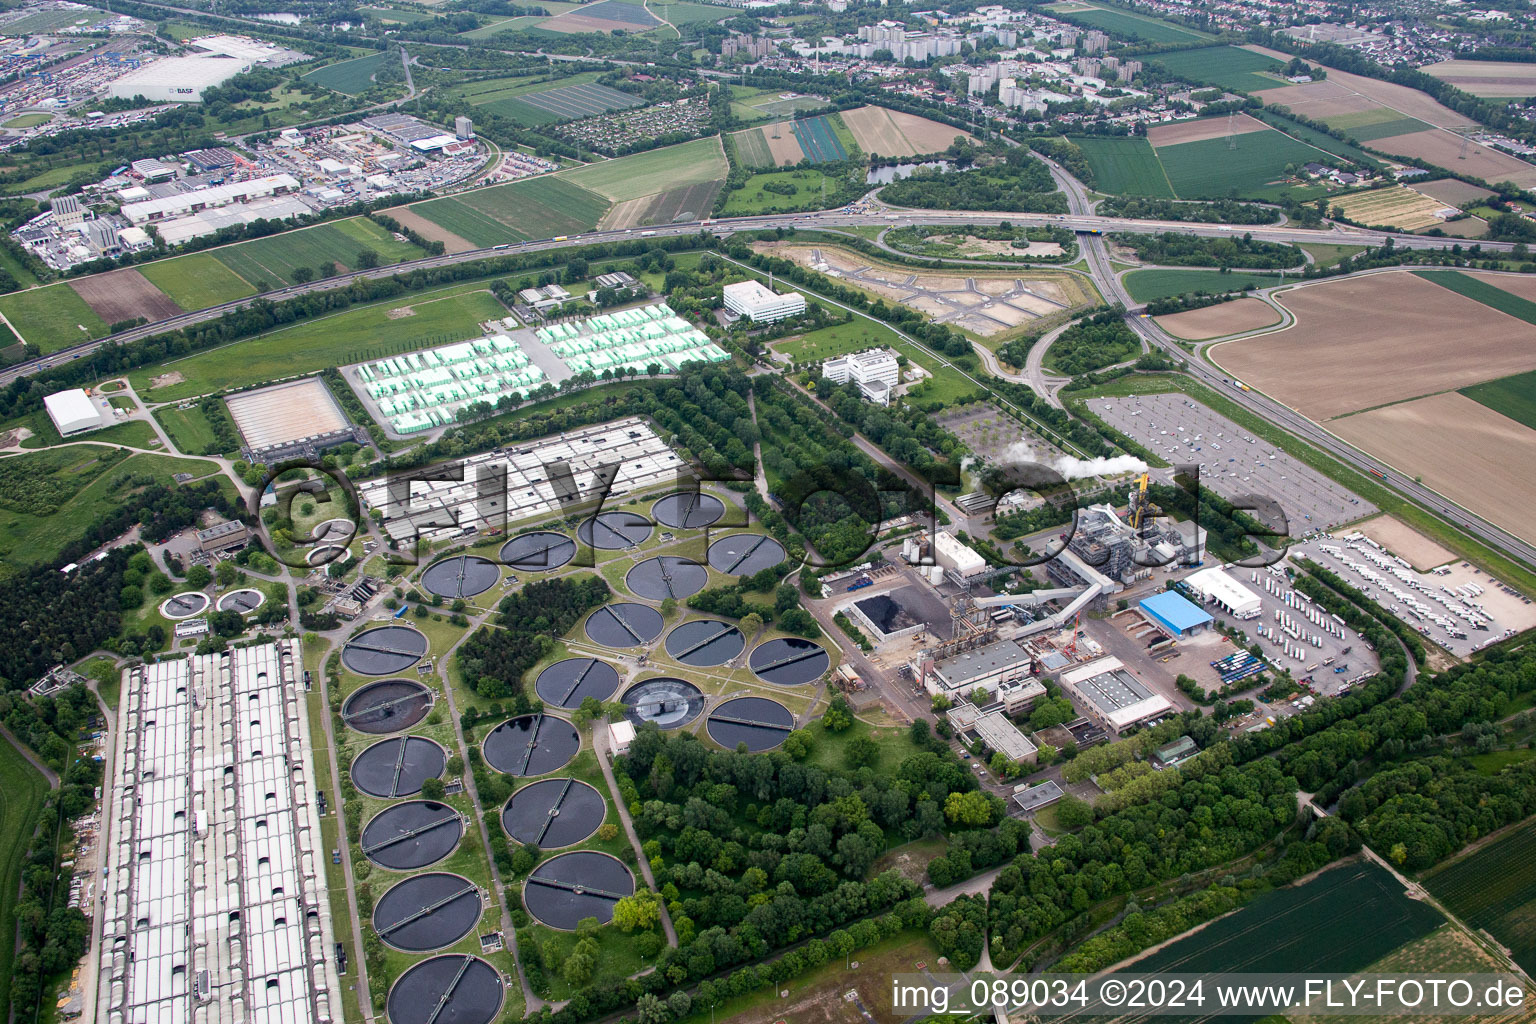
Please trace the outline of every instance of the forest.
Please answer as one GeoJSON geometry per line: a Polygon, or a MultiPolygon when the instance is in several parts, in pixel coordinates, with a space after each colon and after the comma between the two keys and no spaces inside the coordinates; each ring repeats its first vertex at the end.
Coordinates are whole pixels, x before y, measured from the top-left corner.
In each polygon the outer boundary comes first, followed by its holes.
{"type": "Polygon", "coordinates": [[[533,581],[502,600],[498,607],[501,630],[484,626],[464,639],[456,654],[464,683],[482,697],[505,698],[522,692],[522,675],[552,650],[556,639],[571,630],[586,614],[605,603],[611,594],[608,584],[598,575],[585,575],[533,581]]]}
{"type": "Polygon", "coordinates": [[[1282,215],[1278,208],[1229,200],[1218,200],[1199,202],[1182,202],[1173,200],[1126,196],[1109,196],[1098,204],[1097,211],[1102,216],[1201,223],[1246,224],[1262,225],[1279,222],[1282,215]]]}
{"type": "Polygon", "coordinates": [[[1105,310],[1078,322],[1059,335],[1051,345],[1046,357],[1047,366],[1069,376],[1096,370],[1134,358],[1141,350],[1141,339],[1124,321],[1124,312],[1116,308],[1105,310]]]}
{"type": "Polygon", "coordinates": [[[1173,266],[1261,269],[1286,269],[1304,264],[1305,254],[1298,246],[1255,240],[1250,232],[1238,237],[1207,237],[1169,231],[1159,234],[1114,234],[1113,240],[1123,246],[1134,249],[1143,263],[1173,266]]]}
{"type": "Polygon", "coordinates": [[[0,682],[6,689],[18,689],[30,684],[54,665],[71,662],[99,648],[123,628],[118,601],[130,557],[144,549],[138,545],[111,550],[103,559],[90,561],[66,574],[51,566],[38,566],[9,575],[0,591],[0,682]]]}
{"type": "Polygon", "coordinates": [[[1046,165],[1022,148],[1011,149],[999,162],[962,171],[917,170],[910,177],[892,182],[881,191],[881,199],[893,205],[930,209],[991,210],[1043,213],[1067,213],[1067,198],[1058,191],[1046,165]]]}

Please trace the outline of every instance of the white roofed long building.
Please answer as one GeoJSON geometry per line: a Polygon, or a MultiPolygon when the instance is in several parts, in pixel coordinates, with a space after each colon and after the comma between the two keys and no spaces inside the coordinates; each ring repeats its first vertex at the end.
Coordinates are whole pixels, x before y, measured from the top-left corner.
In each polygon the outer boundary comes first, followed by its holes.
{"type": "Polygon", "coordinates": [[[322,842],[314,804],[315,774],[301,683],[298,641],[286,640],[238,650],[137,666],[124,673],[109,814],[105,817],[101,960],[94,1019],[129,1024],[235,1024],[282,1024],[339,1020],[341,995],[332,957],[334,937],[322,863],[322,842]]]}

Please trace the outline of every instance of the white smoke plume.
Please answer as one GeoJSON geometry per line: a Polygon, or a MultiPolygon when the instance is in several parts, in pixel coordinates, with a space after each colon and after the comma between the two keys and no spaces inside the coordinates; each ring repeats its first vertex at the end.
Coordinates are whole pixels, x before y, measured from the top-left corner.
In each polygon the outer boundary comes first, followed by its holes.
{"type": "Polygon", "coordinates": [[[1123,455],[1111,458],[1100,457],[1086,460],[1070,456],[1061,456],[1052,461],[1053,468],[1068,480],[1114,475],[1122,473],[1140,473],[1148,468],[1143,460],[1131,455],[1123,455]]]}

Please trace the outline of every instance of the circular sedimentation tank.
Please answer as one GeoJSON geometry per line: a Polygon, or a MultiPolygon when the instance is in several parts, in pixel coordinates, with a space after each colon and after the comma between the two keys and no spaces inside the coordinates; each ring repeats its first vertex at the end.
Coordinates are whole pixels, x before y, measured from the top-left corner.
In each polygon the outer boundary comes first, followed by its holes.
{"type": "Polygon", "coordinates": [[[473,931],[485,907],[479,888],[464,877],[446,872],[433,872],[407,878],[394,885],[379,898],[373,913],[373,925],[380,938],[392,947],[406,952],[423,953],[446,948],[473,931]]]}
{"type": "Polygon", "coordinates": [[[498,726],[487,735],[483,744],[484,759],[493,769],[514,776],[524,777],[544,775],[557,770],[569,762],[580,749],[580,738],[575,726],[563,719],[540,713],[511,719],[498,726]]]}
{"type": "Polygon", "coordinates": [[[479,556],[459,555],[433,564],[426,569],[421,579],[422,586],[431,593],[452,599],[469,598],[485,592],[494,586],[500,577],[499,567],[488,559],[479,556]]]}
{"type": "Polygon", "coordinates": [[[702,712],[705,702],[702,692],[697,686],[683,679],[672,677],[658,677],[638,683],[625,692],[621,700],[627,707],[626,718],[636,726],[650,722],[665,730],[678,728],[692,722],[702,712]]]}
{"type": "Polygon", "coordinates": [[[499,559],[502,563],[517,572],[538,572],[558,569],[571,561],[577,550],[577,544],[566,535],[554,532],[540,531],[520,535],[509,540],[500,548],[499,559]]]}
{"type": "Polygon", "coordinates": [[[222,595],[218,600],[216,606],[218,611],[232,611],[243,615],[254,611],[264,603],[266,599],[264,592],[251,588],[241,588],[222,595]]]}
{"type": "Polygon", "coordinates": [[[348,548],[338,545],[326,544],[311,549],[305,556],[306,564],[312,567],[325,565],[342,560],[348,555],[348,548]]]}
{"type": "Polygon", "coordinates": [[[582,521],[578,528],[578,538],[584,543],[598,549],[616,550],[634,547],[645,541],[651,534],[653,527],[650,521],[638,513],[627,511],[610,511],[582,521]]]}
{"type": "Polygon", "coordinates": [[[433,701],[432,692],[422,683],[406,679],[390,679],[367,684],[352,693],[344,703],[341,713],[343,721],[353,729],[364,733],[380,735],[401,731],[414,725],[426,715],[433,701]]]}
{"type": "Polygon", "coordinates": [[[668,598],[681,601],[697,593],[705,587],[708,577],[706,568],[691,560],[674,556],[660,556],[638,562],[626,575],[625,582],[629,590],[637,596],[656,601],[662,601],[668,598]]]}
{"type": "Polygon", "coordinates": [[[555,856],[536,867],[524,885],[524,904],[530,914],[549,927],[572,931],[583,918],[592,917],[605,924],[612,920],[614,906],[618,900],[634,893],[634,879],[628,868],[616,858],[607,854],[589,851],[576,851],[555,856]]]}
{"type": "Polygon", "coordinates": [[[573,778],[541,780],[517,790],[504,807],[501,817],[503,827],[514,842],[521,844],[532,843],[543,849],[563,848],[583,841],[597,830],[606,815],[606,802],[594,787],[573,778]]]}
{"type": "Polygon", "coordinates": [[[774,538],[755,534],[738,534],[724,537],[712,543],[708,550],[707,559],[711,568],[730,576],[752,575],[761,570],[782,563],[786,556],[784,547],[774,538]]]}
{"type": "Polygon", "coordinates": [[[631,601],[601,606],[588,617],[585,628],[586,635],[594,642],[604,646],[617,648],[641,646],[651,643],[661,634],[664,621],[660,611],[631,601]]]}
{"type": "Polygon", "coordinates": [[[722,703],[707,717],[706,728],[711,739],[728,749],[735,749],[743,742],[749,752],[761,752],[779,746],[794,728],[794,716],[783,704],[767,698],[757,697],[740,697],[722,703]]]}
{"type": "Polygon", "coordinates": [[[360,675],[373,676],[391,675],[401,672],[416,664],[425,654],[428,648],[427,636],[406,625],[387,625],[366,630],[349,640],[343,648],[342,659],[344,666],[351,671],[360,675]]]}
{"type": "Polygon", "coordinates": [[[696,667],[709,667],[723,664],[740,654],[745,645],[745,639],[738,628],[720,620],[705,619],[686,622],[674,628],[667,636],[665,646],[669,656],[680,663],[696,667]]]}
{"type": "Polygon", "coordinates": [[[425,780],[442,776],[446,763],[446,753],[440,745],[426,737],[409,736],[383,740],[362,751],[354,760],[350,768],[350,777],[358,789],[371,796],[382,798],[395,798],[419,793],[425,780]]]}
{"type": "Polygon", "coordinates": [[[386,1008],[390,1024],[490,1024],[500,1013],[504,999],[504,984],[500,975],[487,961],[465,954],[448,954],[430,958],[408,968],[398,979],[389,992],[386,1008]]]}
{"type": "Polygon", "coordinates": [[[311,532],[312,539],[317,543],[343,546],[349,543],[355,534],[356,526],[351,520],[344,518],[332,518],[316,525],[311,532]]]}
{"type": "Polygon", "coordinates": [[[658,500],[652,507],[652,514],[656,521],[668,527],[679,529],[697,529],[711,525],[720,520],[724,513],[724,504],[716,497],[698,492],[683,491],[668,495],[658,500]]]}
{"type": "Polygon", "coordinates": [[[424,868],[446,857],[456,849],[464,833],[463,819],[452,807],[433,801],[418,800],[393,805],[382,810],[366,824],[360,838],[360,849],[370,861],[387,869],[405,871],[424,868]]]}
{"type": "Polygon", "coordinates": [[[197,591],[189,591],[165,599],[159,606],[160,614],[168,619],[177,620],[193,617],[205,612],[211,603],[207,594],[197,591]]]}
{"type": "Polygon", "coordinates": [[[808,640],[797,638],[782,638],[766,641],[755,648],[749,658],[749,667],[760,680],[778,685],[798,685],[808,683],[820,677],[830,666],[830,656],[823,647],[808,640]]]}
{"type": "Polygon", "coordinates": [[[540,672],[535,685],[537,696],[547,704],[566,709],[576,709],[588,696],[604,702],[618,689],[619,673],[613,666],[594,658],[570,658],[554,663],[540,672]]]}

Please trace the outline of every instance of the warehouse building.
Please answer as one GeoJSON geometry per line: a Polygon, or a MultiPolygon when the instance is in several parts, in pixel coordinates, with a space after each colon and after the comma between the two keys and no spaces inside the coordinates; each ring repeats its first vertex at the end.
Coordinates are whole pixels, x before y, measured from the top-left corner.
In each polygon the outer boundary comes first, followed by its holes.
{"type": "Polygon", "coordinates": [[[341,992],[334,965],[335,938],[321,858],[325,854],[314,802],[317,779],[303,698],[298,640],[285,641],[138,666],[125,671],[104,833],[100,959],[94,1020],[106,1021],[339,1021],[341,992]]]}
{"type": "Polygon", "coordinates": [[[900,379],[899,365],[895,353],[885,349],[876,349],[870,351],[852,354],[825,361],[822,367],[822,376],[838,384],[854,382],[866,400],[882,406],[889,405],[892,394],[900,379]]]}
{"type": "Polygon", "coordinates": [[[1115,657],[1105,657],[1062,673],[1060,681],[1086,711],[1090,719],[1116,736],[1135,726],[1151,723],[1174,711],[1174,705],[1164,697],[1153,693],[1115,657]]]}
{"type": "Polygon", "coordinates": [[[236,203],[294,192],[300,188],[300,182],[286,172],[137,202],[124,203],[120,212],[133,224],[143,224],[173,217],[179,217],[236,203]]]}
{"type": "Polygon", "coordinates": [[[728,310],[748,318],[754,322],[773,322],[804,313],[807,301],[798,291],[780,295],[755,280],[724,285],[723,293],[724,303],[728,310]]]}
{"type": "Polygon", "coordinates": [[[1240,619],[1251,619],[1259,616],[1263,607],[1260,598],[1245,586],[1228,576],[1222,568],[1218,566],[1202,570],[1186,578],[1183,582],[1193,593],[1207,603],[1213,603],[1234,617],[1240,619]]]}
{"type": "Polygon", "coordinates": [[[169,57],[154,61],[124,75],[109,83],[108,92],[112,98],[130,100],[140,96],[152,102],[201,102],[205,90],[217,86],[253,67],[253,61],[217,54],[199,56],[169,57]]]}
{"type": "Polygon", "coordinates": [[[45,409],[60,435],[65,437],[97,429],[105,425],[107,421],[103,416],[101,409],[85,391],[77,388],[49,395],[44,398],[45,409]]]}
{"type": "Polygon", "coordinates": [[[1196,605],[1174,591],[1166,591],[1141,600],[1139,606],[1142,612],[1157,626],[1170,637],[1188,636],[1200,632],[1213,621],[1212,616],[1196,605]]]}

